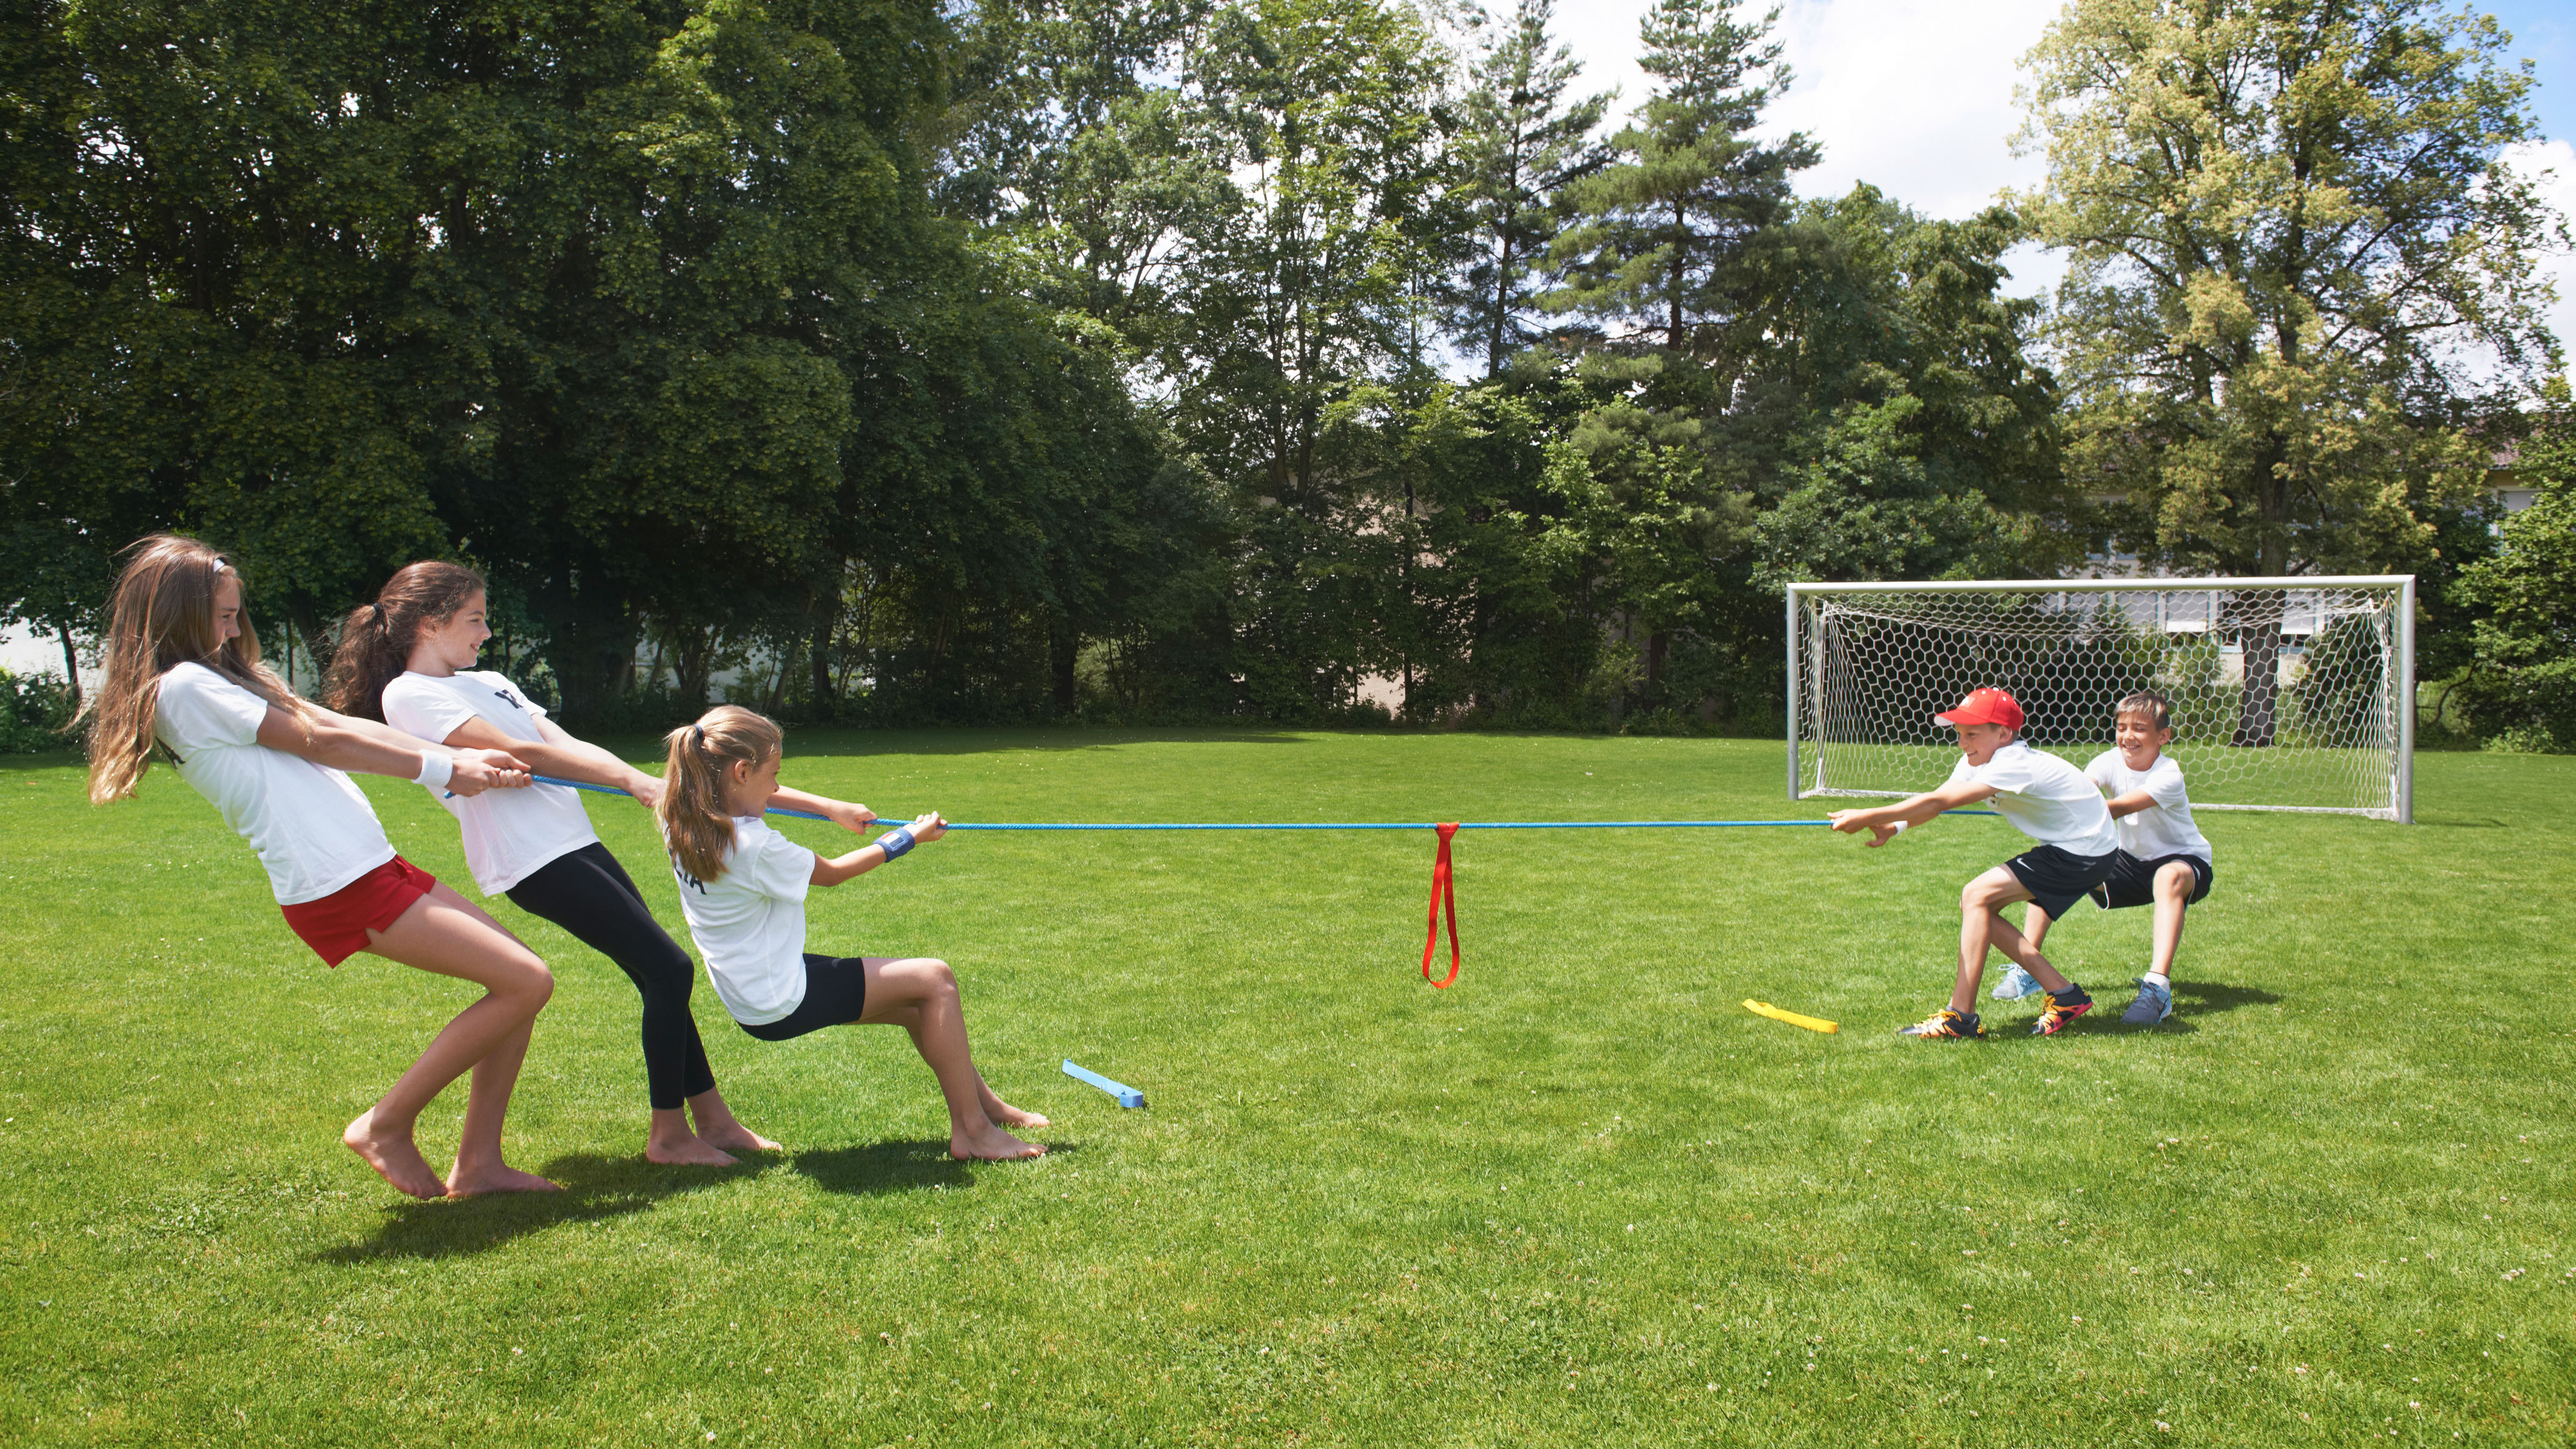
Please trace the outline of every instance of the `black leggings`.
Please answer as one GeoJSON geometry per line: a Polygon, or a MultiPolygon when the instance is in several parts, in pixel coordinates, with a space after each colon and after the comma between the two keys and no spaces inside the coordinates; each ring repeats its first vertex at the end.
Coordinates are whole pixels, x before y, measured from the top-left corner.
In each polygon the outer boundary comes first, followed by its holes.
{"type": "Polygon", "coordinates": [[[680,1109],[685,1099],[714,1089],[715,1083],[689,1005],[695,970],[692,960],[658,924],[632,880],[602,844],[594,841],[543,866],[505,893],[515,905],[554,924],[615,962],[633,981],[643,997],[642,1040],[651,1106],[657,1110],[680,1109]]]}
{"type": "Polygon", "coordinates": [[[803,957],[807,975],[807,987],[802,1001],[790,1015],[772,1022],[758,1024],[738,1023],[746,1033],[766,1041],[785,1041],[828,1026],[856,1023],[864,1009],[866,985],[862,958],[833,958],[807,953],[803,957]]]}

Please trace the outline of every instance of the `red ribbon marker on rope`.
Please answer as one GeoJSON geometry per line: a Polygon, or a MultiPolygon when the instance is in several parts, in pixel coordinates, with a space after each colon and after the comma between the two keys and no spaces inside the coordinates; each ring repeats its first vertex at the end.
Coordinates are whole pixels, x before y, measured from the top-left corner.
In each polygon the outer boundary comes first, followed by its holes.
{"type": "Polygon", "coordinates": [[[1453,880],[1452,839],[1460,827],[1457,822],[1436,824],[1438,843],[1432,879],[1428,932],[1422,965],[1423,978],[1436,988],[1445,989],[1458,978],[1460,963],[1453,880]],[[1432,963],[1439,938],[1441,915],[1445,903],[1447,911],[1452,960],[1447,978],[1434,980],[1431,975],[1432,963]]]}

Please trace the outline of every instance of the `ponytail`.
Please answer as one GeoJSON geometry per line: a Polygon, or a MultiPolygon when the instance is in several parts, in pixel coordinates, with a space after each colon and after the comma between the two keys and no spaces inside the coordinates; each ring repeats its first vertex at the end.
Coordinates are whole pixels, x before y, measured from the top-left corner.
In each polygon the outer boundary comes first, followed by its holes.
{"type": "Polygon", "coordinates": [[[325,676],[323,699],[336,712],[381,722],[383,688],[407,670],[410,654],[424,628],[438,627],[454,617],[476,593],[486,591],[485,577],[471,568],[438,560],[408,564],[385,583],[375,601],[355,608],[341,623],[338,644],[325,676]]]}
{"type": "Polygon", "coordinates": [[[655,811],[670,853],[682,870],[699,881],[712,881],[724,874],[724,857],[734,840],[733,820],[723,800],[726,775],[737,760],[757,769],[783,752],[783,734],[772,720],[739,706],[724,705],[707,711],[696,723],[672,730],[665,738],[667,752],[664,789],[655,811]]]}

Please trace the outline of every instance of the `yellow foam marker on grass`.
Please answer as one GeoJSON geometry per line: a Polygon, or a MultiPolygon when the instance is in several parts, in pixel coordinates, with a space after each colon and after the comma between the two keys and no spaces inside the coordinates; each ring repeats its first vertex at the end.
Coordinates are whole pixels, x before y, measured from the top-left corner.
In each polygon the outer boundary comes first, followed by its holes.
{"type": "Polygon", "coordinates": [[[1745,1008],[1759,1015],[1817,1032],[1828,1034],[1838,1033],[1837,1023],[1783,1010],[1766,1003],[1747,999],[1742,1003],[1745,1008]]]}

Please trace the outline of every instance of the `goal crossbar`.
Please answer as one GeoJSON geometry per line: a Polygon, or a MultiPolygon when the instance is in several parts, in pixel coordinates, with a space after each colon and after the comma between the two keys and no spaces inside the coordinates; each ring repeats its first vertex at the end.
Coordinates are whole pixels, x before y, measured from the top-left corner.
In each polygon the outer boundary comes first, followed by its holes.
{"type": "Polygon", "coordinates": [[[2112,702],[2151,687],[2175,703],[2177,735],[2169,751],[2190,779],[2194,808],[2333,812],[2412,820],[2414,575],[2319,575],[2275,577],[2136,578],[1789,584],[1786,596],[1787,763],[1789,796],[1905,796],[1938,786],[1956,759],[1955,746],[1929,716],[1978,684],[2014,688],[2031,717],[2025,736],[2082,764],[2112,741],[2112,702]]]}

